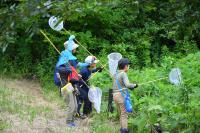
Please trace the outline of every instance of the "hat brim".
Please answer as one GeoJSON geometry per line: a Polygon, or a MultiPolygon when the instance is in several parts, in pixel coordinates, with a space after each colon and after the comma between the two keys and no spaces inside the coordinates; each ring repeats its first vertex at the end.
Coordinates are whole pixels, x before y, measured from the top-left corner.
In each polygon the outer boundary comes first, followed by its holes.
{"type": "Polygon", "coordinates": [[[73,50],[79,47],[79,45],[74,42],[73,43],[71,48],[68,48],[68,41],[64,42],[65,49],[66,48],[69,50],[73,50]]]}
{"type": "Polygon", "coordinates": [[[73,50],[79,47],[79,45],[75,43],[74,43],[72,47],[73,47],[73,50]]]}
{"type": "Polygon", "coordinates": [[[95,60],[94,62],[96,65],[99,61],[100,60],[95,60]]]}

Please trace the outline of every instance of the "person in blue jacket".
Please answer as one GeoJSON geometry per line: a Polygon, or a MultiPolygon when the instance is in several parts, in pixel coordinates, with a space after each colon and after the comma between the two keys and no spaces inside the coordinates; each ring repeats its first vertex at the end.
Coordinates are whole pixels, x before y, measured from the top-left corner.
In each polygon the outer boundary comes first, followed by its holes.
{"type": "Polygon", "coordinates": [[[77,66],[83,67],[88,65],[85,63],[78,62],[77,58],[73,55],[76,53],[76,49],[80,46],[74,42],[75,36],[73,35],[71,35],[68,40],[64,44],[65,48],[66,49],[62,51],[59,57],[59,59],[56,65],[56,67],[54,73],[54,80],[55,84],[59,87],[61,87],[67,83],[67,80],[70,73],[72,72],[70,66],[72,66],[76,68],[77,68],[77,66]]]}
{"type": "MultiPolygon", "coordinates": [[[[74,42],[75,36],[71,35],[66,43],[67,44],[67,48],[63,51],[61,53],[58,61],[56,65],[55,76],[54,74],[54,79],[56,82],[55,78],[57,78],[58,81],[60,81],[58,85],[61,87],[65,86],[68,82],[72,83],[72,86],[74,82],[70,80],[69,81],[69,76],[72,72],[72,67],[80,66],[85,64],[86,63],[81,63],[77,62],[77,58],[73,55],[76,51],[76,49],[79,45],[74,42]],[[58,76],[59,74],[59,78],[58,76]]],[[[66,120],[67,126],[71,127],[75,127],[76,125],[74,122],[74,116],[76,115],[77,111],[77,103],[76,94],[78,94],[74,91],[73,93],[67,93],[67,94],[64,98],[67,105],[66,116],[67,116],[66,120]]]]}
{"type": "Polygon", "coordinates": [[[72,54],[76,52],[76,49],[79,45],[75,43],[74,43],[73,39],[75,39],[75,36],[73,35],[71,35],[68,40],[67,43],[68,41],[69,46],[68,48],[62,51],[60,55],[57,64],[56,62],[56,66],[54,74],[54,81],[56,85],[60,87],[64,86],[67,82],[68,76],[71,72],[71,70],[69,64],[69,60],[71,60],[78,59],[72,54]]]}

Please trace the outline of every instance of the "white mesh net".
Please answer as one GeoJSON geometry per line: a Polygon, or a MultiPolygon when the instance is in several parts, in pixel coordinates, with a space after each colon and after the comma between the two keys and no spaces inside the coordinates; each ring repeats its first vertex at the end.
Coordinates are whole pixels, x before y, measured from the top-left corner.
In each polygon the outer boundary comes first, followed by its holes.
{"type": "Polygon", "coordinates": [[[97,113],[100,113],[101,102],[102,92],[100,88],[96,87],[91,87],[88,93],[89,100],[94,104],[94,108],[96,109],[97,113]]]}
{"type": "Polygon", "coordinates": [[[59,31],[63,29],[63,21],[60,22],[58,18],[54,16],[52,16],[51,18],[50,16],[49,22],[49,26],[54,30],[59,31]]]}
{"type": "Polygon", "coordinates": [[[108,59],[109,69],[110,73],[112,76],[116,74],[117,69],[118,65],[118,61],[122,58],[122,55],[119,53],[112,53],[108,55],[108,59]]]}
{"type": "Polygon", "coordinates": [[[181,77],[181,70],[178,68],[173,68],[170,73],[169,75],[169,79],[172,84],[176,85],[180,85],[182,80],[181,77]]]}

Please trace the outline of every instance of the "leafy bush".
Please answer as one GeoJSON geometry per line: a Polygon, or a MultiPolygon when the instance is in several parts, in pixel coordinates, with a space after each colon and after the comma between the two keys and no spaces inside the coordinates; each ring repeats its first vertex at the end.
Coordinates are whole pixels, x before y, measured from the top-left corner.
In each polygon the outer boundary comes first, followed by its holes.
{"type": "MultiPolygon", "coordinates": [[[[151,84],[142,85],[132,93],[132,97],[134,102],[134,106],[135,112],[130,116],[129,123],[132,129],[133,130],[137,129],[138,133],[144,131],[148,132],[156,130],[157,126],[161,127],[163,131],[174,132],[195,132],[199,131],[200,127],[199,123],[200,115],[198,115],[199,109],[199,104],[198,102],[200,94],[199,88],[200,88],[199,82],[200,84],[200,68],[199,70],[200,63],[197,61],[200,57],[200,52],[195,54],[191,54],[185,58],[178,61],[172,60],[173,64],[169,64],[167,70],[165,67],[150,69],[148,68],[141,71],[135,71],[131,72],[130,76],[132,81],[144,82],[149,81],[162,77],[168,76],[170,69],[174,67],[178,67],[181,69],[183,81],[183,85],[179,86],[175,86],[170,84],[168,80],[159,81],[151,84]]],[[[162,63],[165,64],[166,62],[162,63]]]]}
{"type": "MultiPolygon", "coordinates": [[[[190,54],[186,57],[178,60],[169,56],[164,58],[161,67],[144,68],[143,70],[131,69],[128,74],[131,81],[139,84],[165,77],[167,78],[162,80],[139,86],[135,91],[131,92],[132,101],[133,101],[134,112],[129,115],[129,127],[132,132],[155,132],[160,128],[164,132],[193,132],[197,133],[200,129],[199,121],[200,119],[199,111],[200,89],[200,67],[199,69],[200,64],[199,60],[200,56],[199,52],[194,54],[190,54]],[[182,77],[183,82],[181,86],[177,86],[173,85],[169,82],[168,76],[171,69],[177,67],[181,69],[182,77]]],[[[102,124],[105,123],[110,123],[106,120],[110,119],[110,121],[119,121],[119,116],[116,108],[113,114],[107,112],[107,108],[108,88],[112,88],[112,81],[105,71],[104,72],[95,76],[95,77],[91,79],[92,84],[99,87],[103,90],[103,97],[102,112],[96,121],[96,114],[93,123],[93,127],[99,125],[100,120],[102,124]]],[[[104,130],[105,126],[101,128],[104,130]]]]}

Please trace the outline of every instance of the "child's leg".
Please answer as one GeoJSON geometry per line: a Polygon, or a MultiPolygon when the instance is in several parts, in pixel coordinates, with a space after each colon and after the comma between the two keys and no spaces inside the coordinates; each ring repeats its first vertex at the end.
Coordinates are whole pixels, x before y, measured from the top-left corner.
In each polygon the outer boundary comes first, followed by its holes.
{"type": "Polygon", "coordinates": [[[83,110],[83,114],[88,115],[92,112],[92,104],[89,99],[88,96],[89,89],[87,86],[85,89],[84,87],[85,93],[85,97],[83,110]]]}
{"type": "Polygon", "coordinates": [[[92,104],[89,100],[88,98],[84,101],[83,114],[87,115],[91,113],[92,111],[92,104]]]}
{"type": "Polygon", "coordinates": [[[83,103],[83,100],[79,97],[81,96],[77,96],[77,107],[78,105],[77,109],[77,113],[80,115],[81,115],[80,111],[83,103]]]}
{"type": "MultiPolygon", "coordinates": [[[[88,95],[87,88],[81,87],[79,89],[80,94],[79,97],[81,100],[81,106],[84,102],[83,109],[83,113],[84,115],[86,111],[84,111],[88,108],[85,106],[89,104],[87,104],[88,95]]],[[[80,108],[81,108],[81,107],[80,106],[80,108]]]]}
{"type": "Polygon", "coordinates": [[[78,85],[79,95],[75,98],[77,98],[77,112],[80,116],[81,113],[80,112],[82,106],[83,100],[83,92],[80,86],[81,84],[78,85]]]}
{"type": "Polygon", "coordinates": [[[126,111],[124,103],[124,99],[120,92],[118,94],[117,92],[114,96],[114,100],[116,104],[119,109],[120,113],[120,124],[122,129],[127,129],[128,127],[128,115],[126,111]]]}
{"type": "Polygon", "coordinates": [[[125,109],[124,103],[120,103],[119,105],[120,111],[121,112],[120,115],[120,120],[121,128],[126,129],[128,128],[128,119],[127,121],[128,117],[128,116],[125,109]]]}
{"type": "Polygon", "coordinates": [[[74,121],[74,120],[73,116],[76,109],[76,104],[78,103],[74,103],[77,101],[73,98],[75,97],[73,93],[68,93],[65,98],[65,101],[67,105],[67,112],[66,116],[67,114],[66,121],[68,123],[70,123],[74,121]]]}
{"type": "Polygon", "coordinates": [[[73,97],[74,105],[73,118],[74,121],[74,117],[77,113],[78,106],[77,102],[77,98],[75,97],[77,97],[74,93],[73,97]]]}

